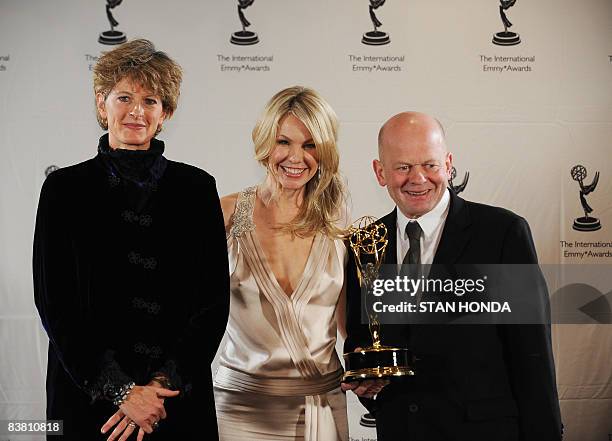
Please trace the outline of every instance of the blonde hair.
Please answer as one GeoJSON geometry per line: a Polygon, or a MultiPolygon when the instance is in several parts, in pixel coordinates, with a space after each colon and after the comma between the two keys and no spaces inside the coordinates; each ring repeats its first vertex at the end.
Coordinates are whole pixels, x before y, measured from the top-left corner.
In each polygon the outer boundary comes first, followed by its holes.
{"type": "MultiPolygon", "coordinates": [[[[100,93],[106,98],[116,84],[126,78],[160,96],[163,108],[167,117],[171,117],[176,109],[182,80],[182,68],[165,53],[157,50],[151,41],[144,39],[136,39],[123,44],[101,56],[93,69],[94,96],[100,93]]],[[[108,129],[107,121],[100,116],[96,105],[96,114],[98,122],[104,130],[108,129]]]]}
{"type": "MultiPolygon", "coordinates": [[[[255,157],[273,176],[274,172],[269,167],[268,160],[276,144],[276,139],[280,121],[286,116],[290,114],[300,120],[309,131],[315,144],[318,156],[318,173],[307,182],[303,202],[295,218],[280,229],[302,237],[319,231],[330,237],[342,237],[345,232],[339,226],[346,204],[346,192],[339,171],[339,158],[337,144],[338,121],[335,113],[329,104],[315,91],[307,87],[295,86],[280,91],[271,98],[254,128],[252,134],[255,150],[255,157]]],[[[276,192],[280,191],[279,183],[276,192]]]]}

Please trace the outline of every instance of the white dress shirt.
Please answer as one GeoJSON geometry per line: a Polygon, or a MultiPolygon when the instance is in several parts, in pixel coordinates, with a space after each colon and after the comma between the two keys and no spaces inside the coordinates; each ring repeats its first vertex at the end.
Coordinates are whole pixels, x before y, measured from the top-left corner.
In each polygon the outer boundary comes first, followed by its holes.
{"type": "Polygon", "coordinates": [[[436,206],[429,212],[416,219],[409,219],[397,207],[397,248],[396,246],[398,269],[401,265],[403,260],[410,247],[409,244],[409,239],[406,233],[406,225],[410,222],[417,221],[423,232],[420,239],[421,257],[421,264],[432,264],[442,233],[445,222],[448,214],[450,203],[450,196],[448,188],[436,206]]]}

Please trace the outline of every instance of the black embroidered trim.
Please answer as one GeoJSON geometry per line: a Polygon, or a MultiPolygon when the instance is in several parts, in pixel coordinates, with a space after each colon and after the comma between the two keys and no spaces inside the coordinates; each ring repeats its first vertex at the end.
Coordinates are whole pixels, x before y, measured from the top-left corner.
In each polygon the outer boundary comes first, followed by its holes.
{"type": "Polygon", "coordinates": [[[153,138],[150,143],[149,150],[137,150],[115,149],[110,148],[108,137],[108,133],[99,138],[98,150],[99,156],[108,172],[112,177],[110,183],[116,185],[117,179],[125,179],[152,191],[157,191],[157,183],[167,168],[167,161],[163,154],[165,148],[164,142],[153,138]]]}
{"type": "Polygon", "coordinates": [[[108,349],[104,355],[104,366],[97,378],[88,389],[88,392],[92,398],[92,402],[100,399],[104,399],[112,402],[118,397],[125,385],[133,382],[133,379],[123,372],[118,364],[114,359],[114,351],[108,349]]]}

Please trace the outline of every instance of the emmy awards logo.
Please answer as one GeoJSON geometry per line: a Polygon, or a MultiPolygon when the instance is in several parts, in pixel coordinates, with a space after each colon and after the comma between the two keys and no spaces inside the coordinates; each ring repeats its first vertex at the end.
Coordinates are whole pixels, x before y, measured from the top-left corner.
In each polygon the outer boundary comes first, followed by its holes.
{"type": "Polygon", "coordinates": [[[504,31],[501,31],[494,34],[492,42],[497,45],[506,46],[510,46],[519,44],[521,42],[519,34],[508,30],[508,28],[512,27],[512,24],[506,16],[505,11],[516,4],[516,0],[500,0],[500,4],[499,9],[501,19],[504,26],[504,31]]]}
{"type": "Polygon", "coordinates": [[[580,200],[584,213],[584,217],[575,218],[573,225],[573,229],[579,231],[595,231],[600,229],[601,225],[599,219],[589,216],[589,215],[593,210],[588,204],[585,197],[587,195],[594,191],[597,185],[599,178],[599,172],[596,172],[593,180],[590,185],[586,185],[582,182],[587,176],[587,171],[585,167],[581,165],[576,165],[570,171],[572,179],[578,182],[580,186],[580,200]]]}
{"type": "Polygon", "coordinates": [[[384,4],[386,0],[369,0],[369,12],[372,23],[374,27],[374,31],[369,31],[363,34],[362,43],[368,45],[375,45],[375,46],[388,44],[390,41],[389,35],[383,31],[379,31],[378,28],[383,25],[378,19],[374,11],[380,7],[384,4]]]}
{"type": "Polygon", "coordinates": [[[454,185],[453,181],[457,176],[457,171],[455,167],[453,165],[451,172],[451,176],[449,181],[448,182],[450,188],[457,194],[458,194],[464,191],[467,185],[469,178],[469,172],[466,172],[464,176],[463,181],[458,185],[454,185]]]}
{"type": "Polygon", "coordinates": [[[125,33],[114,29],[119,24],[113,16],[111,10],[121,4],[123,0],[107,0],[106,11],[107,16],[110,26],[110,30],[100,33],[98,40],[99,43],[107,45],[115,45],[123,43],[127,41],[125,33]]]}
{"type": "Polygon", "coordinates": [[[44,172],[46,178],[47,177],[50,175],[50,174],[59,169],[59,167],[55,165],[51,165],[47,167],[44,172]]]}
{"type": "Polygon", "coordinates": [[[253,4],[255,0],[238,0],[238,14],[240,21],[242,25],[242,30],[232,33],[230,40],[232,44],[245,46],[246,45],[253,45],[259,42],[258,35],[254,32],[245,30],[252,24],[246,19],[243,10],[247,8],[253,4]]]}
{"type": "Polygon", "coordinates": [[[349,230],[348,239],[349,245],[354,255],[359,283],[364,292],[364,305],[367,311],[368,323],[373,345],[356,352],[345,353],[344,357],[346,370],[343,376],[343,382],[357,381],[369,378],[381,378],[414,375],[412,352],[404,348],[384,346],[382,343],[380,330],[381,326],[378,315],[367,303],[373,299],[373,283],[378,279],[380,270],[388,244],[387,229],[384,223],[378,223],[371,216],[366,216],[355,221],[349,230]]]}

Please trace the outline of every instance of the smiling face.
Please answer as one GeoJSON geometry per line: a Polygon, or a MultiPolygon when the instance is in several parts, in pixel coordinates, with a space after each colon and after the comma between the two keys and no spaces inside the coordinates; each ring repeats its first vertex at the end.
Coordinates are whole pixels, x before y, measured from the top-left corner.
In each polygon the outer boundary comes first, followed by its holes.
{"type": "Polygon", "coordinates": [[[109,133],[109,143],[112,148],[118,148],[134,150],[145,150],[149,148],[150,142],[163,122],[166,116],[160,97],[134,83],[129,78],[124,78],[116,84],[106,98],[101,92],[96,95],[97,110],[103,119],[107,120],[109,133]]]}
{"type": "Polygon", "coordinates": [[[315,176],[318,168],[318,156],[315,144],[309,131],[303,123],[292,114],[288,114],[280,120],[275,142],[275,146],[268,159],[268,166],[272,173],[283,189],[289,189],[294,190],[304,188],[307,182],[315,176]]]}
{"type": "Polygon", "coordinates": [[[379,141],[379,150],[380,160],[374,160],[373,166],[379,185],[387,187],[389,194],[403,214],[409,218],[417,218],[432,210],[438,203],[446,190],[452,167],[452,156],[447,150],[442,129],[435,119],[421,113],[407,112],[392,117],[382,129],[379,141]]]}

